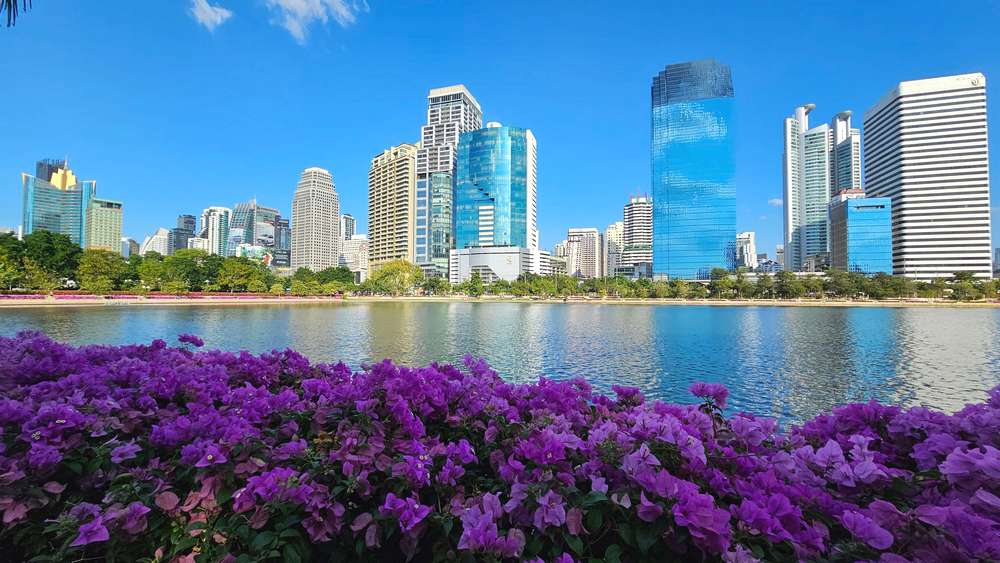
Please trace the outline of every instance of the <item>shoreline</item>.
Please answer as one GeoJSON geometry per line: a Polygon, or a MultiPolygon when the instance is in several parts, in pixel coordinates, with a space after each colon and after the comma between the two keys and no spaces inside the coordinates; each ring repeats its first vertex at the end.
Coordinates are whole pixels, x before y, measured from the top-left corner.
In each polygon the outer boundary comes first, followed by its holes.
{"type": "Polygon", "coordinates": [[[62,299],[47,297],[43,299],[0,299],[0,309],[87,307],[235,306],[276,305],[280,306],[313,305],[341,305],[353,302],[365,303],[382,302],[487,303],[523,303],[556,304],[691,306],[746,307],[871,307],[906,308],[1000,308],[1000,301],[960,302],[945,300],[929,300],[925,299],[869,301],[851,300],[776,299],[770,300],[741,299],[737,300],[702,299],[637,298],[544,298],[484,296],[477,298],[465,296],[359,296],[344,298],[322,297],[233,297],[192,298],[181,297],[171,298],[146,298],[106,299],[102,297],[62,299]]]}

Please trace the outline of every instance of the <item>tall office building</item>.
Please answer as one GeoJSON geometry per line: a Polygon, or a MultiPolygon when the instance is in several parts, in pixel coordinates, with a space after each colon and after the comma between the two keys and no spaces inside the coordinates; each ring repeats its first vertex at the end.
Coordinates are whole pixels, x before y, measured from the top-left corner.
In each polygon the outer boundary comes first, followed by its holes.
{"type": "Polygon", "coordinates": [[[592,278],[604,277],[603,264],[599,254],[602,247],[600,232],[595,228],[569,228],[567,235],[566,243],[567,261],[567,271],[569,275],[585,279],[592,278]]]}
{"type": "Polygon", "coordinates": [[[120,252],[123,257],[127,259],[134,254],[139,255],[140,247],[137,241],[128,237],[121,237],[120,242],[120,252]]]}
{"type": "Polygon", "coordinates": [[[871,275],[879,273],[892,273],[892,237],[891,198],[865,198],[865,193],[859,189],[843,190],[830,201],[830,240],[831,268],[842,271],[856,272],[871,275]]]}
{"type": "Polygon", "coordinates": [[[145,256],[150,252],[155,252],[165,257],[171,253],[171,234],[169,229],[160,227],[153,234],[146,237],[139,249],[139,254],[145,256]]]}
{"type": "Polygon", "coordinates": [[[414,247],[416,164],[417,145],[402,144],[388,149],[373,158],[369,171],[368,188],[369,269],[372,273],[387,262],[398,259],[414,262],[414,247]]]}
{"type": "Polygon", "coordinates": [[[755,232],[750,231],[746,232],[737,233],[736,242],[736,261],[737,267],[741,267],[753,270],[758,267],[758,255],[756,249],[755,236],[755,232]]]}
{"type": "Polygon", "coordinates": [[[276,267],[290,267],[291,237],[291,230],[289,220],[285,218],[277,217],[273,223],[274,235],[273,260],[272,265],[276,267]]]}
{"type": "Polygon", "coordinates": [[[482,127],[482,111],[478,102],[463,84],[429,90],[428,99],[427,122],[421,129],[421,141],[416,155],[415,236],[415,260],[429,275],[447,276],[450,250],[454,247],[453,232],[453,199],[457,149],[460,135],[466,132],[478,130],[482,127]]]}
{"type": "Polygon", "coordinates": [[[994,254],[993,267],[995,276],[1000,274],[1000,247],[994,248],[994,254]]]}
{"type": "Polygon", "coordinates": [[[229,208],[217,206],[205,208],[202,214],[201,219],[201,226],[200,237],[208,239],[209,243],[208,253],[226,256],[230,231],[230,221],[232,212],[229,208]]]}
{"type": "Polygon", "coordinates": [[[87,210],[86,223],[87,227],[86,248],[106,250],[112,252],[119,252],[121,239],[123,206],[122,202],[98,198],[93,198],[90,203],[87,210]]]}
{"type": "Polygon", "coordinates": [[[195,216],[187,214],[182,214],[177,217],[176,227],[171,230],[172,254],[179,250],[188,248],[188,240],[195,235],[196,227],[196,220],[195,216]]]}
{"type": "Polygon", "coordinates": [[[861,175],[860,130],[851,127],[851,111],[839,112],[830,123],[809,128],[809,113],[815,108],[815,104],[807,104],[796,108],[793,115],[784,120],[783,180],[784,184],[784,234],[786,253],[786,269],[799,271],[808,259],[817,257],[829,251],[829,228],[828,208],[831,197],[843,190],[861,189],[861,175]]]}
{"type": "Polygon", "coordinates": [[[323,168],[311,167],[303,170],[292,201],[291,230],[292,230],[290,263],[292,268],[304,267],[317,272],[329,267],[338,267],[342,248],[342,238],[340,234],[340,212],[339,199],[331,173],[323,168]]]}
{"type": "Polygon", "coordinates": [[[886,197],[892,200],[893,273],[917,279],[949,277],[959,271],[968,271],[981,278],[992,276],[990,196],[985,75],[978,73],[902,82],[865,113],[865,190],[870,197],[886,197]]]}
{"type": "Polygon", "coordinates": [[[22,227],[25,235],[41,230],[67,235],[73,242],[83,247],[87,247],[87,216],[96,193],[96,181],[79,181],[71,169],[67,167],[65,161],[43,160],[36,163],[36,173],[43,176],[34,176],[22,172],[22,227]]]}
{"type": "Polygon", "coordinates": [[[230,229],[241,229],[243,243],[270,249],[275,246],[275,223],[280,217],[280,213],[277,209],[259,205],[255,198],[248,202],[236,204],[233,210],[232,220],[230,222],[230,229]]]}
{"type": "Polygon", "coordinates": [[[369,244],[366,234],[359,234],[355,233],[350,239],[346,239],[343,244],[343,251],[340,265],[346,267],[355,274],[355,283],[361,283],[367,280],[369,264],[369,244]]]}
{"type": "Polygon", "coordinates": [[[602,256],[604,260],[603,270],[606,276],[614,276],[616,270],[622,263],[622,252],[624,245],[624,221],[617,221],[606,228],[603,235],[603,249],[602,256]]]}
{"type": "Polygon", "coordinates": [[[730,68],[713,59],[669,65],[651,80],[651,141],[653,216],[653,275],[658,278],[707,279],[712,268],[733,266],[736,227],[734,125],[734,91],[730,68]]]}
{"type": "Polygon", "coordinates": [[[624,207],[624,246],[622,255],[621,264],[627,266],[638,266],[642,264],[651,264],[653,260],[653,200],[648,196],[633,196],[624,207]]]}
{"type": "Polygon", "coordinates": [[[356,222],[354,217],[349,214],[343,214],[341,217],[341,234],[344,241],[350,240],[355,235],[356,227],[356,222]]]}

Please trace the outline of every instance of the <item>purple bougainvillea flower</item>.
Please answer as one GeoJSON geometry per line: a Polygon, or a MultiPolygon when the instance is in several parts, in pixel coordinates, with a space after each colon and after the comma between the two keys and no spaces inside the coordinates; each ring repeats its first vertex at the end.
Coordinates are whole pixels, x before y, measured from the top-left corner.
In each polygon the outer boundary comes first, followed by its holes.
{"type": "Polygon", "coordinates": [[[856,511],[846,511],[841,517],[841,521],[845,528],[849,531],[859,540],[878,550],[884,550],[889,548],[893,543],[893,538],[892,534],[880,526],[873,520],[856,511]]]}
{"type": "Polygon", "coordinates": [[[111,461],[114,463],[119,464],[126,460],[134,459],[141,448],[133,442],[129,442],[113,449],[111,453],[111,461]]]}
{"type": "Polygon", "coordinates": [[[190,344],[195,347],[201,347],[204,345],[204,341],[196,335],[190,334],[180,334],[178,337],[178,341],[182,343],[190,344]]]}
{"type": "Polygon", "coordinates": [[[548,490],[543,496],[538,499],[539,506],[534,513],[534,526],[540,531],[544,531],[546,527],[551,526],[560,527],[566,522],[566,512],[562,497],[552,490],[548,490]]]}
{"type": "Polygon", "coordinates": [[[718,408],[725,409],[729,392],[725,385],[700,382],[696,382],[689,387],[689,392],[698,397],[711,400],[718,408]]]}
{"type": "Polygon", "coordinates": [[[75,547],[86,545],[91,543],[107,541],[110,538],[108,529],[104,525],[102,518],[98,517],[80,526],[78,535],[71,545],[75,547]]]}

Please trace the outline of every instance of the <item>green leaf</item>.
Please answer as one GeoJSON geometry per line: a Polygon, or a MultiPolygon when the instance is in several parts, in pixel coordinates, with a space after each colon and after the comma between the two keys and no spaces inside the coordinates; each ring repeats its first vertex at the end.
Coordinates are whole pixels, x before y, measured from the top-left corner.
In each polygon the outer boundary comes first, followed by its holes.
{"type": "Polygon", "coordinates": [[[279,535],[280,538],[296,537],[300,537],[300,534],[297,529],[284,529],[279,535]]]}
{"type": "Polygon", "coordinates": [[[658,540],[660,536],[655,529],[648,526],[636,526],[634,530],[636,541],[640,550],[645,554],[658,540]]]}
{"type": "Polygon", "coordinates": [[[607,495],[598,491],[592,491],[583,498],[581,505],[583,507],[588,507],[593,505],[607,500],[607,495]]]}
{"type": "Polygon", "coordinates": [[[256,534],[258,535],[252,540],[251,547],[256,551],[261,551],[275,540],[275,533],[268,531],[267,531],[256,534]]]}
{"type": "Polygon", "coordinates": [[[575,553],[579,555],[583,553],[584,545],[582,541],[579,537],[568,534],[564,534],[564,539],[569,546],[575,553]]]}
{"type": "Polygon", "coordinates": [[[65,464],[70,470],[79,475],[83,473],[83,467],[81,463],[77,462],[66,462],[65,464]]]}
{"type": "Polygon", "coordinates": [[[628,525],[624,524],[620,524],[615,528],[618,534],[627,545],[636,546],[634,534],[632,530],[628,525]]]}
{"type": "Polygon", "coordinates": [[[606,550],[604,555],[604,559],[606,563],[620,563],[620,558],[622,550],[620,546],[616,544],[611,544],[606,550]]]}
{"type": "Polygon", "coordinates": [[[600,530],[603,524],[603,513],[599,510],[592,510],[587,513],[586,520],[586,528],[591,534],[595,534],[600,530]]]}
{"type": "Polygon", "coordinates": [[[301,563],[301,557],[297,550],[293,546],[292,544],[286,544],[282,550],[283,558],[284,562],[295,563],[301,563]]]}

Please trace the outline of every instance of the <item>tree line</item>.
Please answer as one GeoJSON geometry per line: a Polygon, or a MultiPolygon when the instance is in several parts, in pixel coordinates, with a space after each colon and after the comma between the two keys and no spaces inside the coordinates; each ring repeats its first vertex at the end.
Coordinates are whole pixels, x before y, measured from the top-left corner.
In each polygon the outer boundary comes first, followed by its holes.
{"type": "Polygon", "coordinates": [[[241,257],[224,257],[193,249],[182,249],[167,257],[151,251],[144,256],[133,255],[126,259],[116,252],[81,248],[64,235],[39,230],[19,240],[11,234],[0,235],[0,289],[48,292],[69,287],[96,294],[118,292],[141,293],[158,292],[177,295],[203,291],[305,296],[316,295],[463,295],[475,297],[486,295],[550,298],[585,296],[622,298],[727,299],[800,299],[845,298],[849,299],[950,298],[958,300],[998,299],[1000,280],[981,280],[966,272],[957,272],[950,278],[928,282],[884,274],[869,277],[859,273],[831,270],[822,275],[798,276],[789,272],[748,276],[745,271],[712,270],[708,284],[681,280],[661,281],[616,277],[581,280],[571,276],[526,274],[514,281],[498,280],[488,284],[475,273],[469,281],[454,285],[440,277],[426,277],[419,267],[402,259],[385,263],[361,284],[355,284],[355,274],[342,265],[315,272],[301,267],[290,276],[279,276],[262,263],[241,257]]]}

